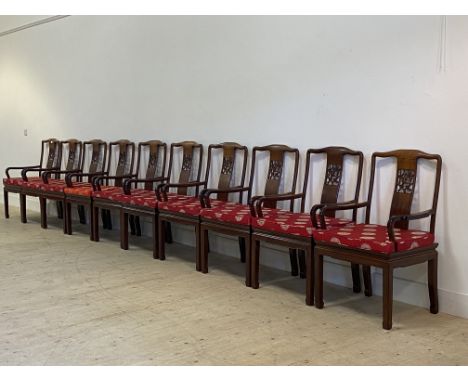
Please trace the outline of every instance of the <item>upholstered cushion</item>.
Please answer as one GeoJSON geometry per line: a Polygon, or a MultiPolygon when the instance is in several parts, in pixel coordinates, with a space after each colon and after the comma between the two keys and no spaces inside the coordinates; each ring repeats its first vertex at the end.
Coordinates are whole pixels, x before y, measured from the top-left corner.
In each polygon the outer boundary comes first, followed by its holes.
{"type": "MultiPolygon", "coordinates": [[[[199,198],[198,197],[177,195],[176,197],[167,201],[159,202],[158,207],[159,211],[168,211],[195,216],[199,216],[202,209],[199,198]]],[[[210,201],[212,209],[213,208],[225,203],[225,202],[214,199],[210,201]]]]}
{"type": "Polygon", "coordinates": [[[157,201],[155,192],[153,190],[135,189],[131,190],[131,194],[127,195],[121,191],[122,189],[120,188],[120,192],[112,193],[107,192],[103,189],[102,191],[97,191],[93,193],[93,198],[98,198],[112,200],[124,204],[139,206],[145,207],[156,208],[158,203],[157,201]]]}
{"type": "Polygon", "coordinates": [[[372,251],[385,254],[390,254],[399,251],[403,251],[428,246],[434,243],[434,235],[428,232],[413,230],[395,229],[395,236],[397,247],[389,239],[386,226],[366,224],[359,224],[325,230],[317,230],[314,234],[315,241],[336,244],[347,247],[372,251]]]}
{"type": "Polygon", "coordinates": [[[64,188],[66,187],[66,185],[65,180],[61,179],[49,179],[49,183],[37,182],[31,183],[26,186],[32,188],[42,191],[47,192],[51,192],[62,193],[64,188]]]}
{"type": "Polygon", "coordinates": [[[242,225],[250,225],[251,219],[250,210],[248,205],[230,202],[219,202],[219,206],[217,206],[210,208],[205,208],[201,210],[200,215],[203,219],[215,220],[227,223],[230,223],[242,225]]]}
{"type": "MultiPolygon", "coordinates": [[[[75,182],[77,183],[73,183],[73,187],[65,187],[64,189],[64,193],[68,195],[91,197],[93,190],[91,183],[83,182],[75,182]]],[[[115,188],[114,186],[101,186],[102,191],[115,188]]],[[[121,189],[120,187],[117,188],[121,189]]]]}
{"type": "MultiPolygon", "coordinates": [[[[263,217],[259,218],[255,217],[250,218],[252,227],[275,232],[308,237],[313,236],[314,229],[311,221],[310,214],[306,213],[294,213],[286,210],[276,209],[263,209],[263,217]]],[[[327,227],[345,226],[351,223],[351,221],[347,219],[333,218],[325,217],[325,220],[327,227]]]]}
{"type": "Polygon", "coordinates": [[[20,177],[15,177],[13,178],[3,178],[3,184],[6,185],[20,186],[24,186],[28,183],[39,182],[43,181],[41,177],[29,177],[27,182],[20,177]]]}

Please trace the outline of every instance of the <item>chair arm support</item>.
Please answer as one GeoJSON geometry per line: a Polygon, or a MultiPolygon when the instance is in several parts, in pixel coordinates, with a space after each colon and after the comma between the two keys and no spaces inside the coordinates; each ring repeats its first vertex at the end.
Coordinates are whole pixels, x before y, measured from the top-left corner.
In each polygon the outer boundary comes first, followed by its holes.
{"type": "Polygon", "coordinates": [[[263,205],[266,201],[279,201],[292,200],[299,199],[304,197],[304,193],[292,194],[294,193],[285,193],[287,194],[268,195],[257,197],[252,198],[250,205],[251,211],[252,216],[262,217],[263,217],[263,213],[262,209],[263,205]],[[252,214],[252,208],[255,208],[255,214],[252,214]]]}
{"type": "Polygon", "coordinates": [[[105,171],[103,172],[87,173],[79,172],[71,173],[66,175],[65,182],[66,180],[67,187],[73,187],[73,178],[83,177],[84,176],[88,176],[92,177],[91,179],[91,183],[95,176],[106,175],[107,175],[107,172],[105,171]]]}
{"type": "Polygon", "coordinates": [[[396,222],[401,221],[407,221],[420,219],[428,217],[434,214],[436,212],[432,209],[428,209],[430,210],[423,211],[416,213],[411,214],[395,215],[391,216],[388,221],[387,225],[387,229],[388,235],[390,240],[394,242],[396,247],[396,242],[395,238],[394,229],[396,222]]]}
{"type": "Polygon", "coordinates": [[[138,183],[153,183],[155,182],[168,180],[167,177],[161,176],[162,177],[150,178],[131,178],[124,180],[123,185],[123,189],[125,194],[130,195],[131,193],[131,184],[133,183],[137,184],[138,183]]]}
{"type": "Polygon", "coordinates": [[[49,183],[49,179],[50,179],[52,175],[56,175],[73,173],[77,173],[81,171],[80,169],[75,169],[73,170],[69,170],[55,171],[57,170],[44,171],[41,176],[44,183],[47,184],[49,183]]]}
{"type": "Polygon", "coordinates": [[[217,194],[224,194],[242,192],[248,191],[251,189],[248,187],[244,187],[238,186],[240,187],[234,187],[226,189],[205,189],[201,191],[200,196],[200,200],[203,208],[211,208],[211,205],[209,196],[214,193],[217,194]]]}
{"type": "Polygon", "coordinates": [[[10,178],[10,176],[9,172],[12,170],[17,170],[30,169],[39,168],[42,166],[38,165],[33,165],[31,166],[12,166],[8,167],[5,169],[5,173],[8,179],[10,178]]]}
{"type": "Polygon", "coordinates": [[[101,191],[101,185],[103,184],[104,180],[114,180],[129,179],[133,178],[137,176],[136,174],[130,174],[126,175],[112,176],[104,175],[106,176],[99,175],[95,177],[92,177],[92,186],[94,191],[101,191]]]}
{"type": "Polygon", "coordinates": [[[354,210],[359,208],[368,207],[369,203],[367,202],[361,202],[350,201],[346,202],[329,204],[318,204],[313,206],[310,213],[312,222],[314,228],[326,229],[325,215],[326,211],[350,210],[354,210]],[[317,211],[320,210],[320,227],[318,226],[317,221],[317,211]]]}
{"type": "Polygon", "coordinates": [[[60,170],[60,168],[59,167],[45,168],[41,167],[37,167],[35,168],[24,168],[21,172],[21,176],[24,181],[28,181],[27,174],[29,172],[37,172],[41,173],[42,171],[53,170],[60,170]]]}

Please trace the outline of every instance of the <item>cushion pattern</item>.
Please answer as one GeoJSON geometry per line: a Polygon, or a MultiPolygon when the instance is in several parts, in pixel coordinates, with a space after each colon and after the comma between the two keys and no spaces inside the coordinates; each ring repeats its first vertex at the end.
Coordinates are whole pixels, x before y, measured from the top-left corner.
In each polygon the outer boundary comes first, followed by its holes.
{"type": "Polygon", "coordinates": [[[115,201],[120,203],[125,204],[144,207],[157,208],[158,203],[155,192],[153,190],[137,189],[132,189],[130,195],[126,195],[120,187],[120,192],[110,193],[103,189],[100,191],[95,191],[93,194],[93,198],[101,198],[115,201]]]}
{"type": "MultiPolygon", "coordinates": [[[[72,187],[65,187],[63,191],[64,191],[65,194],[79,196],[91,197],[93,193],[93,189],[91,183],[85,182],[74,182],[72,187]]],[[[102,191],[111,190],[109,189],[117,188],[121,189],[121,187],[109,186],[101,186],[102,191]]]]}
{"type": "MultiPolygon", "coordinates": [[[[300,236],[311,237],[316,230],[312,225],[311,218],[309,213],[295,213],[287,210],[275,209],[269,209],[263,208],[263,217],[251,217],[251,224],[252,226],[263,230],[300,236]]],[[[347,219],[325,217],[325,220],[327,227],[332,227],[345,226],[353,222],[347,219]]]]}
{"type": "Polygon", "coordinates": [[[15,177],[13,178],[3,178],[3,184],[6,185],[21,186],[25,186],[29,183],[42,182],[42,178],[40,177],[29,177],[27,182],[20,177],[15,177]]]}
{"type": "Polygon", "coordinates": [[[243,225],[250,225],[251,221],[251,218],[249,206],[243,204],[231,202],[219,202],[219,206],[209,208],[205,208],[200,211],[200,216],[205,219],[214,220],[223,222],[236,224],[243,225]]]}
{"type": "Polygon", "coordinates": [[[433,233],[416,230],[408,230],[395,228],[395,238],[397,245],[396,249],[393,242],[389,239],[386,226],[367,224],[359,224],[348,226],[323,230],[317,230],[314,234],[315,242],[321,242],[330,243],[352,248],[372,251],[389,255],[397,251],[403,251],[428,246],[434,243],[434,237],[433,233]]]}
{"type": "Polygon", "coordinates": [[[53,192],[62,193],[64,188],[66,187],[66,183],[65,180],[61,179],[49,179],[49,183],[37,182],[31,184],[27,186],[41,191],[48,192],[53,192]]]}
{"type": "MultiPolygon", "coordinates": [[[[168,211],[195,216],[199,216],[202,209],[199,198],[198,197],[177,195],[177,197],[167,201],[159,202],[158,207],[160,211],[168,211]]],[[[219,206],[225,202],[214,199],[210,201],[212,208],[219,206]]]]}

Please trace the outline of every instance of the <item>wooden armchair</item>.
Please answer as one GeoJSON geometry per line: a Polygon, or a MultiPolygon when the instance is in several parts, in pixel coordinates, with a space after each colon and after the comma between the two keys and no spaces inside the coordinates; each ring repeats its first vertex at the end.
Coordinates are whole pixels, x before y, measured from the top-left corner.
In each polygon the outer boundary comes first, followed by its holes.
{"type": "MultiPolygon", "coordinates": [[[[222,150],[223,156],[218,178],[218,189],[228,189],[231,185],[235,168],[236,158],[239,153],[242,157],[242,162],[240,178],[240,187],[244,184],[247,162],[248,148],[233,142],[226,142],[219,144],[213,144],[209,146],[205,176],[202,181],[191,181],[179,183],[167,183],[159,186],[159,199],[158,203],[159,217],[159,258],[165,258],[165,243],[162,239],[165,235],[165,226],[170,222],[188,225],[194,227],[196,236],[196,270],[201,271],[200,254],[200,214],[203,207],[198,196],[199,187],[207,187],[210,176],[213,153],[222,150]],[[195,188],[195,192],[193,196],[179,194],[177,198],[168,198],[168,191],[171,189],[185,189],[189,187],[195,188]]],[[[219,193],[216,200],[210,200],[211,205],[219,205],[227,201],[228,194],[219,193]]],[[[198,178],[200,173],[199,167],[198,178]]]]}
{"type": "MultiPolygon", "coordinates": [[[[178,183],[187,183],[191,181],[191,175],[194,162],[194,154],[199,150],[198,172],[195,181],[199,181],[201,163],[203,149],[202,145],[192,141],[185,141],[171,144],[170,150],[169,165],[167,175],[162,174],[152,179],[137,179],[127,180],[124,185],[125,196],[119,200],[121,204],[120,224],[124,229],[121,230],[121,249],[128,249],[128,230],[124,227],[128,227],[129,214],[130,215],[151,217],[153,230],[152,232],[153,242],[153,258],[157,259],[160,258],[158,253],[159,245],[159,241],[165,239],[170,242],[171,238],[169,225],[163,232],[164,237],[160,239],[158,235],[159,231],[158,226],[158,200],[154,188],[154,182],[158,183],[158,187],[165,181],[170,181],[174,167],[175,155],[181,154],[181,165],[178,179],[178,183]],[[143,189],[131,189],[130,185],[137,182],[144,182],[147,186],[143,189]]],[[[187,187],[180,187],[177,194],[167,194],[168,199],[184,196],[187,194],[187,187]]]]}
{"type": "MultiPolygon", "coordinates": [[[[117,190],[113,188],[109,188],[103,189],[103,183],[111,178],[107,176],[101,176],[96,178],[94,182],[94,190],[92,195],[93,201],[93,212],[94,216],[99,216],[99,209],[108,210],[118,210],[120,214],[122,202],[127,201],[130,190],[135,194],[141,191],[150,191],[154,194],[155,183],[165,180],[164,175],[166,159],[167,145],[159,140],[151,140],[138,143],[138,152],[136,166],[134,173],[126,176],[113,177],[120,186],[117,190]],[[146,170],[143,177],[140,172],[143,171],[144,163],[147,163],[146,170]],[[141,189],[136,187],[140,184],[144,185],[141,189]],[[131,185],[135,186],[131,190],[131,185]]],[[[125,236],[128,243],[128,223],[130,223],[131,231],[132,235],[141,236],[141,229],[139,216],[130,215],[128,219],[124,219],[120,228],[121,238],[125,236]]],[[[94,240],[99,241],[99,226],[95,224],[94,240]]]]}
{"type": "Polygon", "coordinates": [[[4,190],[4,208],[5,218],[9,218],[9,193],[18,193],[20,197],[20,206],[21,222],[25,223],[27,222],[26,213],[26,195],[22,193],[22,186],[27,182],[41,182],[41,174],[43,170],[59,169],[60,165],[62,152],[61,149],[62,147],[58,139],[54,138],[50,138],[42,141],[41,144],[41,151],[40,160],[37,165],[8,167],[5,171],[6,176],[3,180],[4,190]],[[10,172],[13,171],[19,171],[23,172],[25,170],[34,170],[38,172],[38,176],[28,178],[27,175],[18,177],[11,177],[10,172]]]}
{"type": "MultiPolygon", "coordinates": [[[[310,255],[314,248],[314,232],[321,226],[325,224],[330,227],[346,226],[356,221],[356,213],[353,214],[352,220],[335,217],[335,211],[330,211],[323,217],[323,221],[318,221],[316,214],[317,208],[325,203],[337,203],[342,181],[345,157],[355,157],[358,163],[355,174],[356,183],[353,195],[353,199],[347,202],[358,202],[362,174],[363,160],[363,154],[359,151],[354,151],[344,147],[327,147],[319,149],[308,149],[306,156],[306,162],[303,189],[301,193],[258,197],[251,200],[251,210],[252,216],[251,220],[252,232],[251,244],[252,274],[252,288],[259,288],[259,252],[261,240],[290,248],[290,253],[294,254],[291,249],[299,249],[310,255]],[[304,213],[311,163],[317,155],[325,156],[326,161],[324,181],[320,200],[321,204],[312,207],[310,212],[304,213]],[[264,208],[266,204],[279,201],[290,201],[290,210],[282,210],[274,208],[264,208]],[[293,200],[301,200],[300,212],[293,212],[293,200]]],[[[358,293],[361,289],[360,283],[359,266],[353,264],[352,268],[353,284],[353,290],[358,293]]],[[[309,304],[313,304],[313,294],[308,288],[307,300],[309,304]]],[[[310,268],[314,264],[307,264],[306,268],[310,268]]]]}
{"type": "MultiPolygon", "coordinates": [[[[114,142],[109,143],[107,151],[108,155],[99,155],[99,160],[96,164],[95,171],[87,173],[72,173],[66,175],[67,186],[64,190],[65,198],[65,207],[66,229],[67,234],[72,235],[72,226],[71,205],[76,204],[89,207],[91,212],[90,240],[94,240],[95,225],[98,225],[98,217],[93,215],[93,202],[92,198],[93,188],[93,183],[98,176],[109,176],[108,182],[112,180],[116,182],[113,186],[108,183],[103,188],[118,191],[121,184],[121,179],[127,176],[131,176],[134,162],[135,144],[127,140],[119,140],[114,142]],[[83,177],[87,177],[87,182],[83,182],[83,177]],[[72,182],[75,178],[79,182],[72,182]],[[115,160],[116,162],[115,169],[113,166],[115,160]],[[102,168],[106,168],[105,172],[102,168]]],[[[107,229],[112,229],[110,211],[104,209],[102,213],[103,226],[107,229]]],[[[93,158],[95,153],[93,152],[93,158]]]]}
{"type": "MultiPolygon", "coordinates": [[[[353,226],[318,230],[314,236],[316,243],[314,255],[308,253],[308,262],[312,263],[312,255],[315,259],[315,304],[318,309],[323,308],[323,257],[328,256],[362,265],[366,278],[370,280],[370,266],[381,267],[383,274],[383,328],[388,330],[392,328],[393,280],[393,269],[428,262],[428,282],[431,313],[438,313],[437,278],[437,244],[434,237],[435,225],[442,161],[440,155],[428,154],[418,150],[396,150],[388,152],[377,152],[372,155],[371,174],[367,202],[350,203],[343,205],[325,204],[320,209],[321,217],[326,216],[330,211],[366,208],[365,224],[357,224],[353,226]],[[387,225],[370,224],[370,217],[377,158],[395,158],[397,163],[395,186],[387,225]],[[433,191],[432,207],[426,211],[415,213],[411,211],[418,170],[421,161],[435,161],[435,179],[433,191]],[[430,217],[430,227],[428,232],[420,230],[409,229],[409,221],[430,217]]],[[[307,277],[309,294],[312,288],[312,273],[308,269],[307,277]]],[[[366,291],[367,297],[372,294],[370,283],[366,291]]]]}
{"type": "MultiPolygon", "coordinates": [[[[252,189],[253,183],[256,178],[256,170],[258,163],[258,154],[264,152],[269,156],[269,166],[266,172],[267,176],[263,195],[278,195],[281,183],[284,179],[284,164],[286,155],[292,155],[293,159],[291,188],[285,193],[293,193],[296,187],[299,159],[299,150],[283,145],[270,145],[253,148],[249,185],[245,187],[241,186],[224,189],[206,189],[200,194],[201,201],[206,208],[202,209],[200,214],[201,268],[203,273],[208,273],[208,232],[212,231],[238,237],[241,251],[241,260],[246,261],[246,285],[251,287],[251,219],[249,203],[257,197],[252,197],[252,189]],[[234,194],[239,193],[239,203],[227,202],[217,205],[212,205],[210,197],[213,194],[234,194]],[[247,204],[242,204],[242,196],[247,191],[247,204]]],[[[267,206],[272,208],[276,207],[276,201],[266,201],[267,206]]]]}

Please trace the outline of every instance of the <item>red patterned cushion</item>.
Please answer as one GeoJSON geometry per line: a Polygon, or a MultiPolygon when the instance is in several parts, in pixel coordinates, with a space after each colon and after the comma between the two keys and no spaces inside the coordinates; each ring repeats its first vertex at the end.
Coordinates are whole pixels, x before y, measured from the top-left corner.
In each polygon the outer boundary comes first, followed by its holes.
{"type": "Polygon", "coordinates": [[[27,185],[30,187],[41,191],[50,192],[57,192],[62,193],[64,188],[66,187],[66,185],[65,180],[61,179],[49,179],[49,183],[37,182],[31,183],[33,184],[27,185]]]}
{"type": "Polygon", "coordinates": [[[357,224],[338,228],[334,228],[327,230],[317,230],[314,234],[315,242],[321,242],[337,244],[342,246],[388,254],[398,251],[403,251],[428,246],[434,243],[434,235],[428,232],[413,230],[395,229],[395,237],[397,244],[397,248],[395,248],[394,243],[389,240],[386,226],[366,224],[357,224]]]}
{"type": "Polygon", "coordinates": [[[200,216],[205,219],[215,220],[230,223],[242,225],[250,225],[251,219],[250,210],[248,205],[230,202],[219,202],[219,207],[205,208],[200,211],[200,216]]]}
{"type": "MultiPolygon", "coordinates": [[[[162,210],[180,213],[189,215],[194,216],[199,216],[202,209],[199,198],[198,197],[178,195],[176,197],[167,201],[159,202],[158,207],[160,211],[162,210]]],[[[212,208],[219,206],[226,203],[218,200],[214,199],[210,201],[212,208]]]]}
{"type": "MultiPolygon", "coordinates": [[[[294,213],[286,210],[276,209],[263,209],[263,218],[251,217],[251,225],[260,229],[281,233],[308,237],[312,236],[315,230],[312,225],[310,214],[306,213],[294,213]]],[[[330,227],[344,226],[353,223],[347,219],[333,218],[325,217],[326,225],[330,227]]]]}
{"type": "Polygon", "coordinates": [[[107,192],[103,189],[102,191],[97,191],[93,193],[93,198],[101,198],[115,201],[124,204],[139,206],[154,208],[156,208],[158,204],[154,190],[136,189],[131,190],[131,194],[127,195],[122,192],[122,187],[119,192],[111,193],[107,192]]]}
{"type": "MultiPolygon", "coordinates": [[[[64,191],[65,194],[79,196],[83,196],[90,197],[93,193],[93,189],[91,183],[83,182],[75,182],[77,183],[73,183],[74,187],[65,187],[63,191],[64,191]]],[[[115,188],[114,186],[101,186],[102,191],[105,191],[109,189],[109,190],[115,188]]]]}
{"type": "Polygon", "coordinates": [[[24,186],[28,183],[42,182],[42,178],[40,177],[29,177],[27,182],[20,177],[16,177],[14,178],[3,178],[3,184],[5,185],[24,186]]]}

